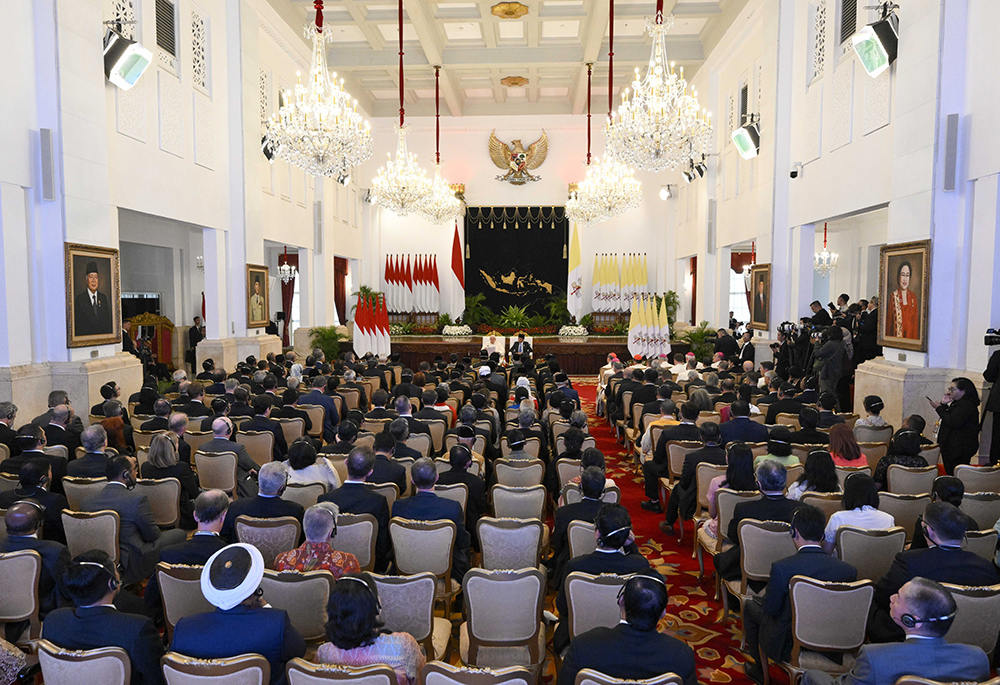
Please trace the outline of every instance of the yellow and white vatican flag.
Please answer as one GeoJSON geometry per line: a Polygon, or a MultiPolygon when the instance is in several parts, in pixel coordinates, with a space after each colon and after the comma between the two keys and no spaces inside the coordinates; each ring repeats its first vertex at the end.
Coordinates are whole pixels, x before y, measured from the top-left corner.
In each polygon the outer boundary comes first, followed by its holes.
{"type": "Polygon", "coordinates": [[[671,352],[669,319],[668,318],[665,297],[661,304],[659,315],[659,325],[661,344],[660,354],[665,355],[669,358],[671,352]]]}
{"type": "Polygon", "coordinates": [[[627,344],[630,355],[634,357],[643,355],[643,351],[641,347],[640,337],[641,333],[640,326],[640,321],[637,302],[633,300],[629,322],[628,340],[627,344]]]}
{"type": "Polygon", "coordinates": [[[612,311],[626,311],[628,307],[622,296],[621,287],[621,278],[618,257],[617,253],[613,256],[612,271],[612,290],[611,299],[613,303],[612,311]]]}
{"type": "Polygon", "coordinates": [[[592,275],[591,310],[597,312],[601,311],[601,277],[599,256],[595,252],[594,261],[594,265],[592,275]]]}
{"type": "Polygon", "coordinates": [[[640,298],[643,304],[644,324],[645,332],[646,350],[644,356],[648,358],[653,358],[656,354],[656,330],[654,316],[653,317],[655,302],[645,298],[640,298]]]}
{"type": "Polygon", "coordinates": [[[578,320],[582,314],[583,304],[583,298],[582,283],[583,279],[581,254],[579,240],[578,226],[574,223],[569,252],[567,294],[567,308],[570,314],[578,320]]]}
{"type": "Polygon", "coordinates": [[[649,290],[648,283],[649,285],[649,279],[647,258],[647,254],[643,253],[641,257],[641,265],[639,269],[639,273],[640,289],[642,294],[648,294],[649,290]]]}

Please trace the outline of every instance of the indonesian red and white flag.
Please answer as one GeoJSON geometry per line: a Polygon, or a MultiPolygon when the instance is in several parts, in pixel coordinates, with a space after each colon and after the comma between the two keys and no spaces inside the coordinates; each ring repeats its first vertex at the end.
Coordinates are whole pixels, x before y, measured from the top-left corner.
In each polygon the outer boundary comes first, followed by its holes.
{"type": "Polygon", "coordinates": [[[454,321],[463,315],[465,307],[465,285],[464,260],[458,225],[456,221],[452,248],[450,273],[448,277],[448,281],[450,294],[447,312],[454,321]]]}

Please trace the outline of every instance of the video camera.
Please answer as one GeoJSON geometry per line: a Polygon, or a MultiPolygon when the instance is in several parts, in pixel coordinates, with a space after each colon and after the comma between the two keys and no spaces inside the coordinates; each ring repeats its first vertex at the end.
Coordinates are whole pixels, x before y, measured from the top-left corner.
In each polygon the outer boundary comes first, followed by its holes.
{"type": "Polygon", "coordinates": [[[984,339],[984,344],[987,346],[996,346],[1000,345],[1000,332],[993,328],[989,328],[986,332],[984,339]]]}

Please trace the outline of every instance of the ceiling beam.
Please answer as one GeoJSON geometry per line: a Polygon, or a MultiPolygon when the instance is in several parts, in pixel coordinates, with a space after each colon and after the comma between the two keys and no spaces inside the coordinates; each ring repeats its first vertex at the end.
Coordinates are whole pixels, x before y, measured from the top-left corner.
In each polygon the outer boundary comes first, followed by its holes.
{"type": "MultiPolygon", "coordinates": [[[[403,0],[404,7],[416,34],[425,59],[430,66],[444,66],[443,47],[432,15],[433,5],[422,0],[403,0]]],[[[449,71],[442,68],[441,88],[445,101],[452,116],[461,116],[463,107],[462,96],[449,71]]]]}

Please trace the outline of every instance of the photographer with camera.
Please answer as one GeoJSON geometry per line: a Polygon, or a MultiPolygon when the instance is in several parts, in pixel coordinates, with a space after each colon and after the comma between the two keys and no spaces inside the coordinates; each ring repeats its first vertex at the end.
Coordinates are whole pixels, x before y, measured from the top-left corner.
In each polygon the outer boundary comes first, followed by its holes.
{"type": "Polygon", "coordinates": [[[846,352],[841,328],[834,326],[812,333],[814,362],[813,369],[818,375],[820,387],[820,393],[829,392],[837,395],[838,383],[843,373],[844,359],[846,352]]]}
{"type": "MultiPolygon", "coordinates": [[[[992,384],[986,404],[985,410],[992,413],[992,425],[991,444],[989,454],[991,467],[1000,463],[1000,387],[998,387],[998,379],[1000,379],[1000,349],[996,349],[991,355],[987,367],[983,374],[986,381],[992,384]]],[[[985,340],[986,344],[990,346],[1000,345],[1000,334],[994,329],[988,329],[985,340]]]]}
{"type": "Polygon", "coordinates": [[[792,322],[786,321],[778,325],[777,334],[777,342],[770,345],[774,357],[775,371],[781,378],[788,378],[789,369],[792,365],[792,348],[790,342],[791,337],[796,333],[796,327],[792,322]]]}

